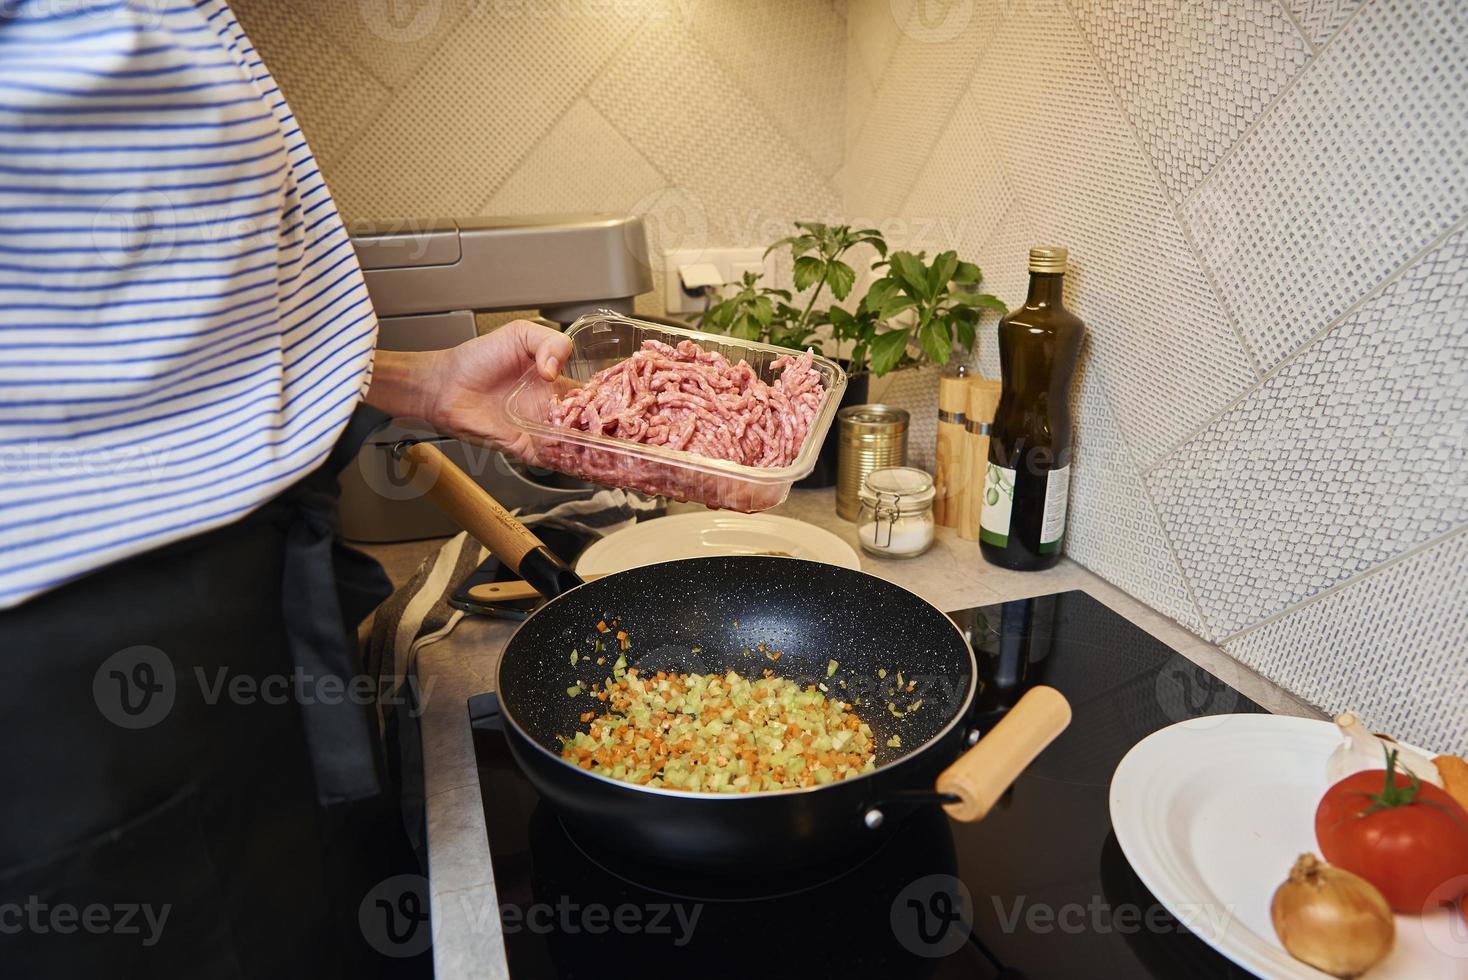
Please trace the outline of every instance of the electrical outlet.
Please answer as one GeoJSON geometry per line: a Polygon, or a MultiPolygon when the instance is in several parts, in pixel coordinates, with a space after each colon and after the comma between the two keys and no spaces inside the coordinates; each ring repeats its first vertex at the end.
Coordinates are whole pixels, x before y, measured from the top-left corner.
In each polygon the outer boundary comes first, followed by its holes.
{"type": "Polygon", "coordinates": [[[765,275],[765,285],[772,285],[773,258],[767,263],[763,256],[763,250],[758,248],[724,248],[710,247],[701,249],[677,250],[664,253],[664,294],[667,314],[699,314],[704,308],[705,300],[701,292],[684,290],[679,270],[682,266],[705,263],[715,265],[726,287],[720,293],[728,293],[728,285],[738,283],[747,270],[765,275]]]}

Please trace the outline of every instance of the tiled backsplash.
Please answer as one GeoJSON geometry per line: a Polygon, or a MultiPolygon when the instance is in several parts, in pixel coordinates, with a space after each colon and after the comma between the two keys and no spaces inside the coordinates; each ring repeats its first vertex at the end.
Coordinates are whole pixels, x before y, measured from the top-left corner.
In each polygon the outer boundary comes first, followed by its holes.
{"type": "MultiPolygon", "coordinates": [[[[1024,296],[1024,250],[1042,241],[1071,247],[1070,301],[1092,329],[1077,391],[1078,444],[1068,551],[1078,561],[1327,710],[1358,708],[1370,723],[1432,746],[1468,750],[1468,92],[1468,11],[1459,0],[1069,0],[630,0],[541,3],[452,0],[294,5],[283,0],[235,0],[243,22],[283,85],[349,219],[610,209],[646,215],[656,256],[664,247],[767,243],[791,218],[846,216],[880,222],[896,242],[931,250],[954,246],[984,266],[987,288],[1013,303],[1024,296]]],[[[997,376],[993,337],[985,332],[977,363],[997,376]]]]}
{"type": "MultiPolygon", "coordinates": [[[[1356,707],[1371,724],[1432,746],[1468,750],[1468,136],[1468,8],[1456,0],[1293,3],[1287,9],[1269,0],[1151,3],[1144,0],[977,0],[915,8],[916,29],[892,31],[881,15],[901,3],[852,3],[848,51],[848,210],[903,214],[926,248],[954,246],[977,256],[991,289],[1012,303],[1024,297],[1023,248],[1042,241],[1071,247],[1070,302],[1091,328],[1078,394],[1078,444],[1068,553],[1082,563],[1328,711],[1356,707]],[[902,104],[904,117],[872,122],[866,114],[902,104]]],[[[980,367],[997,374],[990,336],[980,367]]]]}

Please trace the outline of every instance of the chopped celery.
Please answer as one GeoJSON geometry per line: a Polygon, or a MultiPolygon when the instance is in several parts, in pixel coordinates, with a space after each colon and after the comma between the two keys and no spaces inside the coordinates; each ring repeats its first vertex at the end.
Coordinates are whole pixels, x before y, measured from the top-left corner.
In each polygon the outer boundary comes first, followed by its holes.
{"type": "Polygon", "coordinates": [[[578,696],[582,693],[582,687],[574,685],[567,688],[566,692],[568,696],[574,698],[578,696]]]}
{"type": "Polygon", "coordinates": [[[902,744],[900,735],[894,734],[885,743],[888,747],[895,748],[901,748],[902,744]]]}
{"type": "Polygon", "coordinates": [[[839,668],[839,663],[833,659],[828,661],[826,673],[826,677],[833,677],[839,668]]]}

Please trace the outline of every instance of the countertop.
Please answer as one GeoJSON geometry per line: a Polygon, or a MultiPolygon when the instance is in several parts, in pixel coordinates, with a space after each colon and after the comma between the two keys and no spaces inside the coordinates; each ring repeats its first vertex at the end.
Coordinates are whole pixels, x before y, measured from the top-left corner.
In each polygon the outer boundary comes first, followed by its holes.
{"type": "MultiPolygon", "coordinates": [[[[416,666],[426,703],[422,715],[435,973],[439,980],[474,977],[501,980],[509,977],[466,705],[467,698],[492,689],[493,671],[504,645],[519,624],[510,621],[466,617],[449,637],[422,650],[416,666]]],[[[932,549],[917,559],[887,560],[861,555],[864,569],[921,595],[941,609],[951,610],[1075,589],[1085,591],[1270,711],[1319,718],[1318,712],[1167,618],[1145,606],[1068,559],[1044,572],[1013,572],[985,564],[976,543],[960,539],[954,531],[942,528],[932,549]]],[[[835,516],[833,490],[795,491],[775,512],[829,529],[858,549],[854,525],[835,516]]]]}

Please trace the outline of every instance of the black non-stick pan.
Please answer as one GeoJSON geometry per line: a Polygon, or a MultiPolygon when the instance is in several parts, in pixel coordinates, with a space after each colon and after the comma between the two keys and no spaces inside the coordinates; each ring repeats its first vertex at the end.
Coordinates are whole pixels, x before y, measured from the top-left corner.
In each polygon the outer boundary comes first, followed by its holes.
{"type": "Polygon", "coordinates": [[[739,556],[690,559],[631,569],[584,584],[520,523],[429,444],[399,446],[412,477],[433,501],[550,599],[520,627],[501,654],[496,683],[509,744],[520,767],[579,839],[618,849],[621,857],[724,873],[758,873],[827,861],[873,845],[913,806],[940,804],[958,820],[981,818],[1026,765],[1067,725],[1071,713],[1062,695],[1049,688],[1032,689],[981,741],[964,724],[976,690],[974,654],[958,629],[942,612],[908,591],[873,575],[824,564],[780,557],[739,556]],[[880,745],[875,771],[822,786],[760,793],[696,793],[626,783],[592,773],[560,758],[561,738],[585,728],[579,716],[601,706],[587,696],[566,693],[604,679],[611,668],[579,654],[591,654],[599,638],[615,657],[618,645],[597,625],[614,623],[629,636],[628,660],[645,675],[658,671],[739,672],[757,678],[767,669],[797,681],[825,684],[833,695],[852,702],[880,745]],[[896,734],[900,747],[885,744],[896,734]]]}

